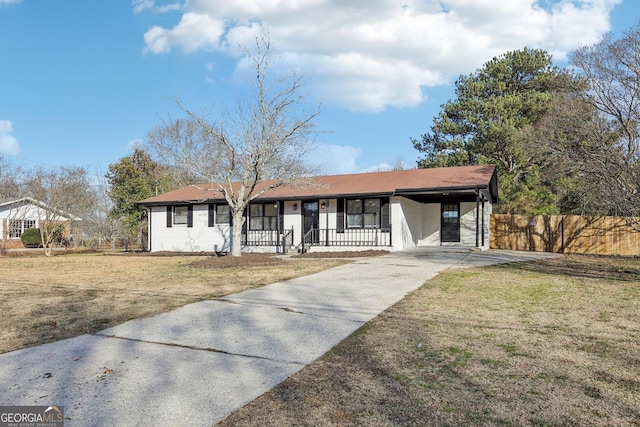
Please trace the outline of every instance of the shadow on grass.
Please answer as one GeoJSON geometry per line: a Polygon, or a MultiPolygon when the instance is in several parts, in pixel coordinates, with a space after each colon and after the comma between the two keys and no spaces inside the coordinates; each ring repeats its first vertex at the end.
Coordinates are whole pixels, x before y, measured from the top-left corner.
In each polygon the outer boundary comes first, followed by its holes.
{"type": "Polygon", "coordinates": [[[524,271],[552,275],[560,275],[583,278],[603,280],[610,280],[630,282],[640,282],[640,258],[634,257],[616,257],[581,255],[568,255],[564,257],[548,259],[533,262],[515,263],[495,266],[490,268],[501,269],[505,269],[511,271],[524,271]]]}

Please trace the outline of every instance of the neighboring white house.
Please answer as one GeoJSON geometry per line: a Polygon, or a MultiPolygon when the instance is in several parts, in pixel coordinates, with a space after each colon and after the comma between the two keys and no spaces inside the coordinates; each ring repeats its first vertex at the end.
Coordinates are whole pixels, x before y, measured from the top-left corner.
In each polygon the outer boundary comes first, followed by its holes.
{"type": "MultiPolygon", "coordinates": [[[[420,246],[434,246],[449,245],[488,248],[490,240],[489,227],[492,206],[498,198],[496,168],[492,165],[455,167],[325,176],[312,178],[316,185],[303,188],[286,185],[267,191],[249,205],[243,230],[243,251],[281,251],[283,247],[319,251],[376,249],[399,250],[420,246]]],[[[214,185],[192,185],[140,201],[149,211],[149,251],[230,251],[232,228],[228,205],[214,185]]]]}
{"type": "Polygon", "coordinates": [[[71,214],[54,209],[39,201],[29,197],[24,198],[16,199],[0,202],[0,238],[5,248],[24,248],[20,239],[23,232],[30,228],[40,228],[41,224],[48,220],[53,220],[61,222],[65,224],[64,238],[69,238],[71,231],[70,223],[81,219],[71,214]]]}

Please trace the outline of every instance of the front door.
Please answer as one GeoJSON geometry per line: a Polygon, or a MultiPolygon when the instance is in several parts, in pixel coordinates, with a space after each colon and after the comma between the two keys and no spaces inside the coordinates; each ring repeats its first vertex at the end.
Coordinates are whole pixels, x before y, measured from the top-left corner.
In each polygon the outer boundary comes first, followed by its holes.
{"type": "Polygon", "coordinates": [[[313,229],[314,231],[310,234],[308,242],[317,243],[319,242],[319,205],[317,201],[313,202],[302,202],[303,226],[303,234],[305,237],[308,232],[313,229]]]}
{"type": "Polygon", "coordinates": [[[443,203],[442,206],[441,229],[441,242],[460,242],[460,205],[458,201],[454,203],[443,203]]]}

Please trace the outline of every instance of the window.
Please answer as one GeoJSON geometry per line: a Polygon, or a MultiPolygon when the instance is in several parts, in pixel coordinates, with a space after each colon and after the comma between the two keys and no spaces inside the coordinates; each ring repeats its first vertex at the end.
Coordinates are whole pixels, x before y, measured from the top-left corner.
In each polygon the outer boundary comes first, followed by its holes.
{"type": "Polygon", "coordinates": [[[381,204],[380,199],[354,199],[352,200],[347,200],[347,228],[380,228],[380,208],[381,204]]]}
{"type": "Polygon", "coordinates": [[[36,221],[34,220],[25,220],[23,221],[23,225],[22,232],[23,232],[28,229],[35,228],[36,228],[36,221]]]}
{"type": "Polygon", "coordinates": [[[362,228],[363,223],[362,218],[362,208],[363,204],[361,199],[356,199],[354,200],[347,200],[347,228],[362,228]]]}
{"type": "Polygon", "coordinates": [[[22,221],[18,220],[11,220],[8,225],[8,234],[10,238],[18,238],[21,236],[22,232],[22,221]]]}
{"type": "Polygon", "coordinates": [[[216,210],[215,223],[218,224],[229,224],[230,222],[230,206],[228,205],[216,205],[216,210]]]}
{"type": "Polygon", "coordinates": [[[457,204],[446,204],[444,205],[443,206],[443,217],[445,220],[449,220],[452,222],[457,221],[457,220],[459,216],[459,208],[457,204]]]}
{"type": "Polygon", "coordinates": [[[249,211],[250,218],[249,225],[250,230],[277,230],[278,214],[277,204],[270,203],[272,204],[251,204],[249,211]]]}
{"type": "Polygon", "coordinates": [[[36,220],[10,220],[8,227],[8,234],[9,238],[19,238],[23,234],[25,230],[36,227],[36,220]]]}
{"type": "Polygon", "coordinates": [[[443,203],[442,206],[441,233],[441,242],[460,242],[460,207],[459,203],[443,203]]]}
{"type": "Polygon", "coordinates": [[[380,208],[380,199],[369,199],[364,201],[364,228],[379,228],[380,226],[379,220],[380,208]]]}
{"type": "Polygon", "coordinates": [[[186,225],[188,221],[188,206],[175,206],[174,209],[174,219],[173,223],[176,225],[186,225]]]}

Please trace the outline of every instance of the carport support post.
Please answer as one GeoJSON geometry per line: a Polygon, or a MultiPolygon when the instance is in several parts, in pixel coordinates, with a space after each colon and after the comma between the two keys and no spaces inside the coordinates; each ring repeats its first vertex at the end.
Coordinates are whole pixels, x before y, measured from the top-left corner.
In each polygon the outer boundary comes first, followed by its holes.
{"type": "Polygon", "coordinates": [[[484,234],[485,228],[485,205],[484,194],[481,199],[482,219],[481,235],[482,247],[486,246],[485,245],[485,232],[484,234]]]}
{"type": "Polygon", "coordinates": [[[480,217],[479,219],[480,209],[479,189],[476,189],[476,219],[476,240],[475,244],[476,248],[479,247],[479,238],[478,234],[479,228],[479,223],[480,217]]]}

